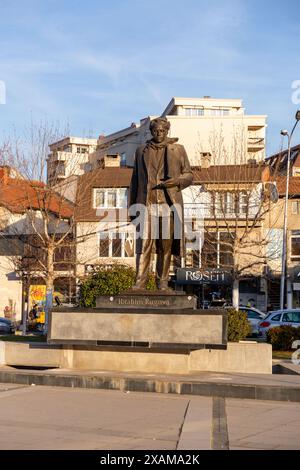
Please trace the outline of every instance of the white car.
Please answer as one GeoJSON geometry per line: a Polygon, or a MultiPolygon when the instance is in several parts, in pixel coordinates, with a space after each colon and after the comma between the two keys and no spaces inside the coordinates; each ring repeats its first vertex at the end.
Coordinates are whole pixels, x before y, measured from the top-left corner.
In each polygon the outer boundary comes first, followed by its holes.
{"type": "Polygon", "coordinates": [[[300,327],[300,309],[284,309],[280,310],[268,312],[267,316],[263,320],[263,321],[259,323],[259,336],[266,338],[266,332],[270,329],[274,327],[285,325],[296,327],[300,327]]]}
{"type": "Polygon", "coordinates": [[[263,321],[266,316],[266,314],[257,309],[253,307],[239,306],[239,310],[243,312],[247,313],[247,318],[251,325],[252,329],[252,335],[258,335],[259,333],[259,328],[258,328],[261,321],[263,321]]]}

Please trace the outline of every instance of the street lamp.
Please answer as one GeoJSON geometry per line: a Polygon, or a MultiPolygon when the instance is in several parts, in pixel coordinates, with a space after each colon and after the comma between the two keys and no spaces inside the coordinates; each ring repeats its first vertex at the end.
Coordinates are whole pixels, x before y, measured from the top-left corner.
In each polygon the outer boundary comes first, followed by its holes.
{"type": "Polygon", "coordinates": [[[284,298],[285,280],[287,268],[286,264],[287,258],[287,228],[288,206],[289,180],[290,176],[290,166],[291,144],[291,140],[295,129],[300,119],[300,110],[296,111],[295,119],[296,121],[290,134],[287,130],[281,130],[281,136],[288,136],[288,144],[287,165],[286,188],[285,194],[284,215],[283,241],[282,246],[282,261],[281,272],[280,295],[280,309],[284,309],[284,298]]]}

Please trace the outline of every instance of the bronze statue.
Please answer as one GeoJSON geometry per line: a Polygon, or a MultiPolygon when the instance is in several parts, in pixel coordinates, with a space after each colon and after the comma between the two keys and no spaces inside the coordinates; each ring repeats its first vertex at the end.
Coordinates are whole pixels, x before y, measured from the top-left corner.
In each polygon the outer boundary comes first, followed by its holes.
{"type": "Polygon", "coordinates": [[[183,201],[181,191],[192,183],[193,177],[187,155],[183,146],[176,143],[179,139],[171,139],[167,137],[170,125],[166,118],[157,118],[150,122],[150,130],[153,138],[136,150],[135,161],[130,188],[129,205],[129,213],[132,220],[138,225],[136,246],[137,262],[137,275],[134,290],[144,290],[146,286],[147,276],[150,270],[151,254],[155,247],[157,256],[156,272],[158,288],[162,290],[168,290],[169,271],[172,254],[180,257],[184,256],[184,232],[183,201]]]}

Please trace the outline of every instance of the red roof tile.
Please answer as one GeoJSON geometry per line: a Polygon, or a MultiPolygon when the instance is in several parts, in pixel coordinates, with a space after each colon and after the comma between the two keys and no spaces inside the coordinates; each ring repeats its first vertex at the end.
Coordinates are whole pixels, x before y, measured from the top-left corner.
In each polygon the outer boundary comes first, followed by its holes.
{"type": "Polygon", "coordinates": [[[1,180],[0,181],[0,205],[5,207],[11,211],[17,213],[24,213],[27,209],[40,210],[44,210],[48,212],[51,212],[63,218],[67,218],[71,217],[74,211],[72,204],[64,198],[51,190],[48,190],[44,183],[36,181],[29,181],[24,179],[10,178],[6,178],[1,180]]]}
{"type": "MultiPolygon", "coordinates": [[[[289,195],[293,196],[300,195],[300,177],[290,177],[289,180],[289,195]]],[[[278,191],[280,196],[284,196],[286,192],[286,178],[285,176],[281,176],[276,178],[276,182],[278,191]]]]}

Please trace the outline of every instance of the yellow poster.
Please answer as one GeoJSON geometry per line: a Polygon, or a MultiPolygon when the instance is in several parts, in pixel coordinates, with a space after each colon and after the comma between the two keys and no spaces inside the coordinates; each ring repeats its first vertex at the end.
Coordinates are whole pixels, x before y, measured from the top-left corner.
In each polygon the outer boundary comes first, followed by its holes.
{"type": "Polygon", "coordinates": [[[45,315],[46,291],[46,286],[44,285],[31,285],[29,291],[29,304],[30,312],[34,313],[34,315],[33,315],[35,319],[38,323],[44,323],[45,321],[45,315]]]}
{"type": "Polygon", "coordinates": [[[41,303],[46,301],[46,286],[44,285],[32,285],[31,284],[29,293],[30,301],[31,307],[33,303],[41,303]]]}

